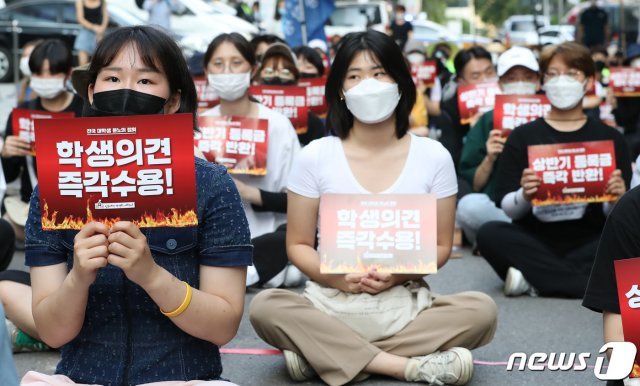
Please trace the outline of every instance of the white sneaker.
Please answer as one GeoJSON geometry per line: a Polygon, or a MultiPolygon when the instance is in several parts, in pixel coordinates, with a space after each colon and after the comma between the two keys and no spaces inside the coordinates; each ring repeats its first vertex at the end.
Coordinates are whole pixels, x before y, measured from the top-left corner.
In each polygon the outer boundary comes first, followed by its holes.
{"type": "Polygon", "coordinates": [[[415,357],[410,359],[405,370],[405,379],[410,382],[425,382],[431,385],[465,385],[471,378],[473,374],[473,360],[471,352],[467,348],[455,347],[450,349],[421,357],[415,357]]]}
{"type": "Polygon", "coordinates": [[[508,270],[505,282],[504,289],[504,294],[507,296],[519,296],[524,294],[528,294],[532,296],[536,296],[536,292],[535,290],[524,277],[521,271],[511,266],[508,270]]]}
{"type": "Polygon", "coordinates": [[[314,378],[316,374],[316,372],[304,358],[296,353],[288,350],[283,350],[283,353],[287,370],[290,377],[295,381],[305,381],[314,378]]]}

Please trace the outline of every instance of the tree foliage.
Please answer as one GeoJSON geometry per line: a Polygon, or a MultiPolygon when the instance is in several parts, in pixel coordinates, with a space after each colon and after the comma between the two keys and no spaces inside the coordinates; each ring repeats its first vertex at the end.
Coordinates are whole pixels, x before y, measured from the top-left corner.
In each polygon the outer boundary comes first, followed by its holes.
{"type": "Polygon", "coordinates": [[[532,14],[534,11],[533,5],[534,1],[510,0],[476,0],[475,2],[476,12],[484,22],[495,25],[499,27],[509,16],[519,14],[532,14]]]}
{"type": "Polygon", "coordinates": [[[422,10],[427,13],[428,19],[440,24],[446,24],[446,19],[445,13],[447,7],[446,0],[422,0],[422,10]]]}

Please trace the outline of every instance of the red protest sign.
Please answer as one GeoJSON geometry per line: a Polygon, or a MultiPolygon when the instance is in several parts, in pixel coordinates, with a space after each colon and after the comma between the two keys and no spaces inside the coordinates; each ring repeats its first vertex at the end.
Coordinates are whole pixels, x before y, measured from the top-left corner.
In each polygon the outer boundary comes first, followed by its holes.
{"type": "Polygon", "coordinates": [[[520,96],[522,95],[496,95],[493,115],[494,121],[494,128],[502,131],[503,137],[507,137],[514,128],[533,120],[546,115],[551,109],[551,105],[546,96],[538,95],[520,96]]]}
{"type": "Polygon", "coordinates": [[[609,84],[613,91],[614,96],[619,97],[623,97],[640,96],[640,69],[625,67],[615,67],[610,69],[609,84]]]}
{"type": "Polygon", "coordinates": [[[326,101],[325,94],[326,77],[320,77],[316,78],[303,78],[298,81],[298,86],[305,87],[307,91],[307,105],[310,111],[322,117],[326,116],[328,108],[326,101]]]}
{"type": "Polygon", "coordinates": [[[209,87],[207,79],[204,77],[194,77],[193,81],[196,88],[198,101],[198,108],[203,110],[212,108],[218,105],[220,102],[219,96],[215,92],[212,87],[209,87]]]}
{"type": "Polygon", "coordinates": [[[120,220],[130,220],[140,227],[180,227],[197,225],[195,171],[193,143],[193,123],[191,114],[173,114],[167,115],[86,118],[77,119],[35,120],[35,129],[38,146],[37,166],[39,171],[40,201],[42,209],[42,229],[79,229],[88,222],[97,221],[110,225],[120,220]]]}
{"type": "Polygon", "coordinates": [[[13,133],[31,144],[31,153],[35,155],[35,143],[34,120],[39,119],[49,119],[74,118],[75,114],[72,112],[51,112],[25,109],[21,108],[14,108],[12,111],[12,125],[14,132],[13,133]]]}
{"type": "Polygon", "coordinates": [[[532,202],[533,206],[540,206],[558,204],[603,202],[610,201],[616,197],[604,193],[608,180],[616,168],[615,152],[613,140],[529,146],[528,153],[529,167],[543,180],[532,202]]]}
{"type": "Polygon", "coordinates": [[[363,195],[349,195],[327,194],[320,198],[320,239],[321,273],[363,273],[375,267],[379,272],[432,274],[437,271],[436,222],[436,199],[434,194],[394,195],[371,194],[363,195]]]}
{"type": "MultiPolygon", "coordinates": [[[[632,259],[615,260],[614,263],[619,304],[622,321],[624,341],[634,343],[636,347],[640,347],[640,292],[638,276],[640,272],[640,258],[630,258],[632,259]]],[[[640,350],[638,350],[636,356],[630,378],[640,378],[640,350]]]]}
{"type": "Polygon", "coordinates": [[[205,116],[199,116],[198,121],[200,132],[195,134],[195,144],[203,153],[209,161],[224,165],[230,173],[235,174],[267,175],[268,119],[255,119],[235,117],[205,116]]]}
{"type": "Polygon", "coordinates": [[[303,134],[307,132],[308,128],[308,119],[307,92],[306,88],[298,86],[287,86],[264,85],[260,86],[251,86],[249,92],[253,96],[257,99],[264,105],[269,108],[276,110],[290,119],[298,134],[303,134]]]}
{"type": "Polygon", "coordinates": [[[477,113],[484,113],[494,108],[495,96],[501,93],[498,83],[491,82],[489,83],[485,83],[462,85],[458,86],[457,94],[458,98],[458,104],[460,115],[460,124],[468,124],[477,113]]]}
{"type": "Polygon", "coordinates": [[[413,79],[415,84],[418,85],[418,82],[422,82],[426,87],[433,87],[437,73],[437,68],[435,60],[429,60],[421,63],[413,64],[411,66],[411,71],[413,79]]]}

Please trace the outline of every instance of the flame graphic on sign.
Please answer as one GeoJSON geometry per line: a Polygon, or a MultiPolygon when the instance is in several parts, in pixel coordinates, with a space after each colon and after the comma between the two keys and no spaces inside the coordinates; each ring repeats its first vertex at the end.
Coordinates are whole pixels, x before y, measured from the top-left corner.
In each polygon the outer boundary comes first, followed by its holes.
{"type": "Polygon", "coordinates": [[[564,204],[590,203],[607,202],[614,201],[618,197],[613,195],[607,194],[603,194],[601,195],[590,196],[576,195],[565,195],[549,196],[545,199],[540,199],[536,198],[532,199],[532,205],[537,206],[564,204]]]}

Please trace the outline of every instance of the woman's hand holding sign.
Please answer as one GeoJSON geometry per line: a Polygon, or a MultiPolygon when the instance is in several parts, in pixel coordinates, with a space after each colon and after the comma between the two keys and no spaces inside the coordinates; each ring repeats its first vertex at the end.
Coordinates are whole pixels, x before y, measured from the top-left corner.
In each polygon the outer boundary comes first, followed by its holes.
{"type": "Polygon", "coordinates": [[[394,280],[394,275],[389,273],[381,273],[374,269],[372,269],[360,280],[360,284],[362,291],[374,295],[380,293],[392,287],[396,284],[396,280],[394,280]]]}
{"type": "Polygon", "coordinates": [[[109,253],[108,258],[109,263],[123,270],[128,279],[145,288],[146,284],[153,278],[156,271],[157,266],[151,254],[146,238],[139,228],[131,222],[125,221],[121,221],[114,224],[111,229],[108,239],[109,243],[108,248],[109,253]]]}
{"type": "Polygon", "coordinates": [[[527,168],[523,170],[521,181],[521,186],[523,189],[524,198],[530,202],[536,194],[541,183],[541,178],[531,169],[527,168]]]}
{"type": "Polygon", "coordinates": [[[616,169],[611,175],[607,184],[606,193],[612,195],[616,197],[612,202],[617,202],[620,197],[626,192],[626,185],[624,180],[622,176],[622,173],[620,169],[616,169]]]}
{"type": "Polygon", "coordinates": [[[6,137],[4,145],[2,149],[2,157],[26,156],[31,154],[31,146],[29,142],[18,136],[12,135],[6,137]]]}
{"type": "Polygon", "coordinates": [[[75,280],[83,286],[89,287],[95,281],[98,270],[106,266],[107,262],[109,243],[108,239],[109,235],[109,230],[107,226],[101,223],[96,222],[92,222],[85,225],[74,238],[74,263],[70,273],[75,280]]]}

